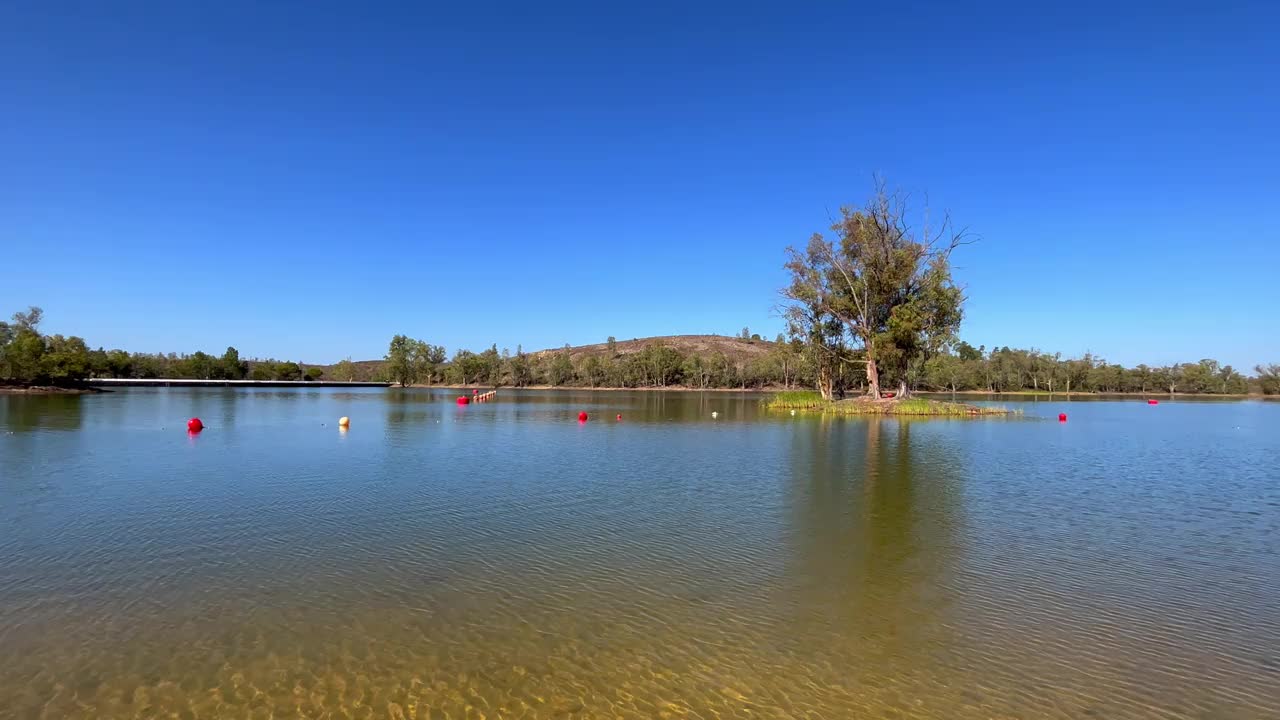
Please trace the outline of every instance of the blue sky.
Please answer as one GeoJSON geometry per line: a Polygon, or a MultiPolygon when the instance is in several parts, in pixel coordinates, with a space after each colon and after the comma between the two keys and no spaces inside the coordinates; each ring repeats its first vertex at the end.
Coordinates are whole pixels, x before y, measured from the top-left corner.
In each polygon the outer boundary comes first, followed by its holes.
{"type": "Polygon", "coordinates": [[[1261,3],[1060,4],[875,4],[549,3],[76,3],[19,1],[0,5],[0,308],[45,307],[47,331],[81,334],[93,345],[153,351],[239,348],[243,354],[320,362],[381,356],[392,333],[404,333],[448,346],[534,348],[663,334],[780,330],[774,311],[786,245],[803,243],[839,205],[864,201],[874,172],[944,210],[982,237],[954,259],[969,296],[962,335],[975,344],[1029,346],[1076,355],[1088,349],[1114,361],[1163,363],[1212,356],[1241,367],[1280,359],[1280,245],[1274,217],[1280,203],[1279,11],[1261,3]]]}

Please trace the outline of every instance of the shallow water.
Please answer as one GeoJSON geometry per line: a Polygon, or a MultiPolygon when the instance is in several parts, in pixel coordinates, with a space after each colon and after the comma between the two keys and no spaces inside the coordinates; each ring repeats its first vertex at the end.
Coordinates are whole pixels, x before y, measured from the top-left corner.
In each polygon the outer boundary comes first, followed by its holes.
{"type": "Polygon", "coordinates": [[[1280,405],[1259,403],[1036,402],[1023,420],[882,420],[765,413],[750,394],[500,392],[495,402],[458,409],[447,392],[168,389],[79,397],[0,397],[0,717],[565,717],[1280,718],[1280,405]],[[200,415],[208,429],[189,438],[183,422],[200,415]]]}

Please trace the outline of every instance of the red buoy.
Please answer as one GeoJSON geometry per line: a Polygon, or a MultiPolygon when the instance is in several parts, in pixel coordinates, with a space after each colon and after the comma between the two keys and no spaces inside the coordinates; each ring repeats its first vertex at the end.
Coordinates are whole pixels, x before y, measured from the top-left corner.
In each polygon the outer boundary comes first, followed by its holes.
{"type": "Polygon", "coordinates": [[[578,414],[578,418],[579,422],[583,422],[583,423],[587,422],[589,417],[587,412],[583,411],[578,414]]]}
{"type": "Polygon", "coordinates": [[[473,389],[473,395],[478,395],[478,389],[473,389]]]}
{"type": "Polygon", "coordinates": [[[187,428],[189,432],[197,433],[202,431],[204,427],[202,421],[197,417],[193,417],[188,420],[187,424],[187,428]]]}
{"type": "Polygon", "coordinates": [[[1147,402],[1148,405],[1158,405],[1160,401],[1153,399],[1148,399],[1147,402]]]}
{"type": "Polygon", "coordinates": [[[620,421],[622,420],[622,416],[623,415],[619,414],[616,416],[616,420],[620,421]]]}
{"type": "Polygon", "coordinates": [[[1067,422],[1067,414],[1063,413],[1060,413],[1058,417],[1059,422],[1063,422],[1063,423],[1067,422]]]}
{"type": "Polygon", "coordinates": [[[462,405],[467,405],[470,403],[470,399],[465,396],[459,396],[457,399],[457,404],[461,406],[462,405]]]}

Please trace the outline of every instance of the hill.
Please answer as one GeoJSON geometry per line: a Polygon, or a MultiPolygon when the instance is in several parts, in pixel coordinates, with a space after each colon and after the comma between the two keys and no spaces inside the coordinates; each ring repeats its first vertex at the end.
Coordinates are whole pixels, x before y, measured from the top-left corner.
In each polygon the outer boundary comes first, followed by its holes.
{"type": "MultiPolygon", "coordinates": [[[[579,368],[596,360],[603,365],[623,364],[647,350],[661,347],[677,351],[682,358],[699,357],[708,361],[719,360],[721,365],[743,371],[764,361],[775,346],[772,341],[717,335],[675,335],[619,340],[611,344],[607,342],[567,348],[572,367],[579,368]]],[[[532,374],[528,381],[537,384],[548,381],[549,366],[564,352],[566,348],[553,348],[527,353],[526,357],[532,374]]],[[[386,361],[380,360],[353,361],[351,368],[351,379],[363,381],[381,379],[386,361]]],[[[462,382],[451,369],[454,363],[448,362],[439,368],[436,381],[462,382]]],[[[328,379],[349,379],[340,373],[337,364],[306,366],[320,368],[328,379]]],[[[468,383],[479,373],[484,377],[483,370],[475,369],[458,369],[468,383]]]]}
{"type": "MultiPolygon", "coordinates": [[[[639,352],[656,344],[674,349],[686,356],[695,355],[705,357],[722,354],[732,363],[744,363],[766,356],[774,345],[771,341],[716,335],[673,335],[615,341],[612,353],[618,358],[639,352]]],[[[589,357],[605,358],[610,355],[610,343],[599,343],[568,348],[571,360],[576,363],[589,357]]],[[[529,354],[533,358],[541,358],[562,352],[564,348],[542,350],[529,354]]]]}

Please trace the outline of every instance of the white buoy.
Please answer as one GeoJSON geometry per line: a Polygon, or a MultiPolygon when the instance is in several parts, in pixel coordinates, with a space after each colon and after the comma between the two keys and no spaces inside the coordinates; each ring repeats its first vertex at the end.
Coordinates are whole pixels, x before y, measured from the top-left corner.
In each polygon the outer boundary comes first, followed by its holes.
{"type": "Polygon", "coordinates": [[[797,415],[796,414],[796,410],[792,409],[790,413],[793,416],[797,415]]]}
{"type": "Polygon", "coordinates": [[[714,411],[711,413],[713,419],[717,418],[718,416],[718,412],[714,411]]]}

